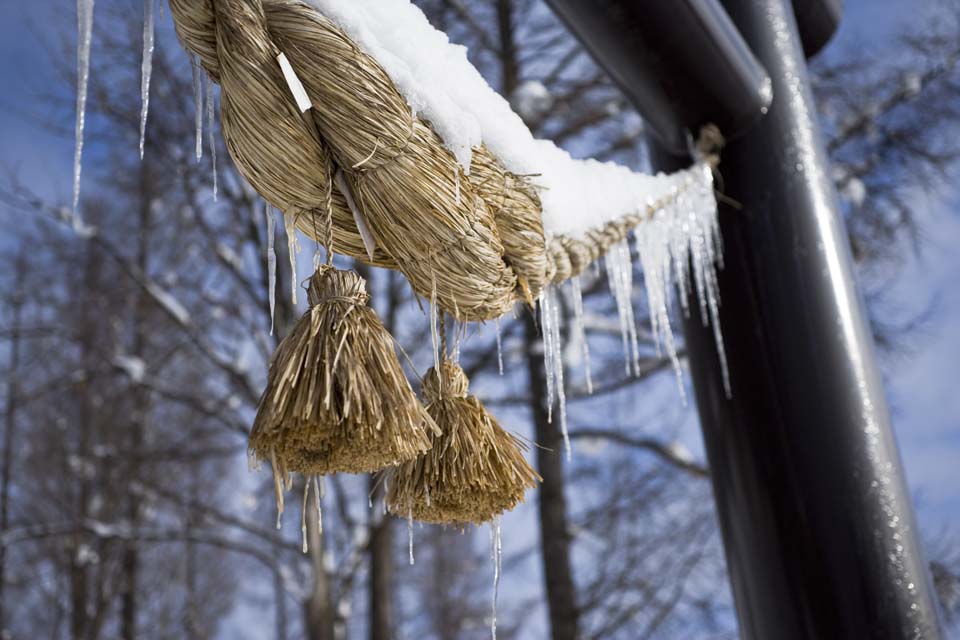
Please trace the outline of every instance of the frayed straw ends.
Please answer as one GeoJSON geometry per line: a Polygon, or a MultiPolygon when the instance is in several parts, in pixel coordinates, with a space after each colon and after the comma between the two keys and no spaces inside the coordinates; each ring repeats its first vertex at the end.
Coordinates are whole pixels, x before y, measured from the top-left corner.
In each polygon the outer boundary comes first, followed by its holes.
{"type": "Polygon", "coordinates": [[[433,439],[433,445],[427,453],[390,471],[388,479],[387,508],[395,515],[438,524],[481,524],[513,508],[523,500],[527,489],[533,489],[540,478],[523,456],[524,444],[520,439],[504,430],[475,397],[467,395],[468,381],[463,371],[457,364],[446,360],[441,363],[442,379],[432,367],[424,378],[423,389],[427,410],[440,428],[441,434],[433,439]]]}
{"type": "Polygon", "coordinates": [[[310,308],[276,350],[250,438],[249,448],[258,459],[271,461],[276,471],[316,474],[371,472],[415,458],[431,446],[427,431],[436,432],[437,428],[412,391],[395,352],[393,340],[367,302],[364,280],[353,271],[342,271],[326,265],[319,268],[311,280],[309,291],[310,308]]]}

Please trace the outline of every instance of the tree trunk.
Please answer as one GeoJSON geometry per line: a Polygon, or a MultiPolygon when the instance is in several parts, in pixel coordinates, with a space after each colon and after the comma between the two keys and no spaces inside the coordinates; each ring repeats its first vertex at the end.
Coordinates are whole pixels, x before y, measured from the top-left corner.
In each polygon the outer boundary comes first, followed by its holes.
{"type": "Polygon", "coordinates": [[[370,490],[373,496],[370,523],[371,538],[370,544],[369,609],[369,640],[392,640],[393,617],[392,594],[394,565],[393,560],[393,545],[394,535],[391,518],[383,515],[381,506],[384,495],[382,482],[377,485],[375,476],[370,476],[369,483],[370,490]]]}
{"type": "Polygon", "coordinates": [[[307,525],[309,550],[313,571],[314,582],[310,593],[303,605],[305,633],[305,637],[311,640],[336,640],[336,620],[333,589],[331,578],[324,564],[324,554],[325,538],[319,529],[316,514],[311,501],[307,506],[307,525]]]}
{"type": "MultiPolygon", "coordinates": [[[[9,501],[13,459],[13,448],[15,440],[16,418],[18,407],[21,334],[24,282],[27,267],[26,256],[22,253],[17,256],[16,267],[16,277],[12,302],[12,319],[10,333],[10,350],[8,380],[8,387],[3,440],[3,465],[0,480],[0,531],[7,531],[9,527],[9,501]]],[[[6,545],[0,547],[0,637],[5,637],[9,633],[6,626],[5,607],[6,561],[6,545]]]]}
{"type": "Polygon", "coordinates": [[[187,504],[184,516],[184,532],[187,540],[186,545],[184,563],[186,596],[183,614],[183,631],[185,640],[196,640],[200,639],[197,597],[197,548],[195,542],[191,539],[197,518],[194,506],[198,493],[197,468],[190,468],[189,504],[187,504]]]}
{"type": "MultiPolygon", "coordinates": [[[[137,635],[137,620],[138,596],[137,589],[140,560],[137,542],[132,540],[126,544],[122,562],[123,583],[120,636],[125,640],[134,640],[137,635]]],[[[127,482],[131,485],[139,480],[140,472],[139,456],[144,442],[145,423],[149,409],[149,399],[147,391],[137,380],[131,380],[133,387],[133,409],[130,429],[127,482]]],[[[136,265],[141,273],[148,274],[151,192],[149,162],[145,160],[139,164],[139,202],[136,265]]],[[[143,290],[139,290],[134,311],[131,356],[143,360],[146,349],[147,298],[143,290]]],[[[128,497],[127,516],[130,526],[135,529],[140,523],[139,495],[132,491],[128,497]]]]}
{"type": "MultiPolygon", "coordinates": [[[[287,628],[286,593],[283,583],[282,574],[278,571],[274,571],[274,599],[275,617],[274,624],[275,628],[276,640],[287,640],[288,635],[287,628]]],[[[281,550],[278,544],[274,548],[274,552],[279,555],[281,550]]]]}
{"type": "MultiPolygon", "coordinates": [[[[89,460],[93,425],[93,408],[91,404],[91,376],[97,362],[96,343],[97,310],[89,302],[89,293],[97,290],[101,265],[100,258],[89,244],[83,253],[84,263],[79,311],[80,315],[79,332],[80,368],[84,375],[73,390],[74,398],[77,405],[77,443],[76,456],[82,461],[89,460]]],[[[74,528],[69,548],[71,636],[74,640],[83,640],[92,636],[94,631],[91,617],[88,612],[90,577],[87,565],[78,558],[78,551],[86,541],[85,525],[89,512],[90,490],[90,479],[82,471],[76,478],[77,497],[75,501],[74,528]]]]}
{"type": "Polygon", "coordinates": [[[517,57],[517,51],[515,39],[513,10],[514,0],[497,0],[497,22],[500,40],[501,84],[501,91],[508,100],[519,83],[519,63],[517,57]]]}
{"type": "Polygon", "coordinates": [[[535,427],[536,459],[538,470],[543,479],[538,495],[541,542],[541,552],[552,640],[573,640],[578,637],[579,616],[571,564],[569,530],[564,492],[563,447],[562,435],[557,423],[549,422],[544,394],[545,376],[543,365],[542,344],[532,315],[526,314],[525,321],[526,351],[529,380],[530,406],[535,427]]]}

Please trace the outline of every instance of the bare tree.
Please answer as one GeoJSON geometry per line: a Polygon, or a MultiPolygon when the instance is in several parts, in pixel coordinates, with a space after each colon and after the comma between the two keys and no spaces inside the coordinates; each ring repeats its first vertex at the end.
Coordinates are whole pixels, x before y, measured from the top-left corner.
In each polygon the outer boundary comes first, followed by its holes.
{"type": "MultiPolygon", "coordinates": [[[[29,269],[8,269],[0,278],[5,366],[3,465],[0,486],[0,626],[17,637],[212,637],[234,609],[272,610],[274,636],[336,639],[366,635],[374,640],[402,637],[477,638],[489,634],[491,573],[484,532],[415,528],[417,565],[409,567],[403,526],[382,515],[382,491],[374,478],[333,476],[326,481],[322,533],[312,508],[307,515],[309,554],[302,554],[294,507],[281,531],[274,529],[271,486],[265,475],[240,475],[247,431],[274,347],[299,315],[289,296],[292,274],[278,269],[275,333],[270,334],[265,206],[233,169],[225,149],[217,147],[219,199],[212,198],[210,148],[199,165],[194,158],[194,103],[187,60],[173,42],[162,41],[156,52],[146,161],[136,159],[139,73],[127,62],[139,56],[139,14],[107,3],[99,15],[91,97],[89,156],[84,211],[95,232],[75,234],[63,206],[11,178],[0,186],[0,200],[22,247],[30,247],[29,269]]],[[[541,332],[533,309],[517,307],[517,320],[504,320],[501,336],[470,326],[458,346],[473,389],[507,426],[528,437],[544,484],[517,516],[539,524],[535,543],[508,549],[498,632],[501,638],[526,637],[543,618],[552,638],[732,637],[732,618],[704,467],[674,443],[682,412],[646,323],[640,323],[641,375],[627,375],[606,278],[591,269],[582,278],[594,392],[588,394],[567,288],[562,291],[573,462],[565,462],[559,425],[546,406],[541,332]],[[540,578],[540,586],[511,578],[528,572],[540,578]]],[[[956,158],[956,147],[932,133],[956,123],[956,14],[948,6],[937,28],[903,39],[901,66],[880,66],[852,55],[829,60],[817,67],[817,86],[857,256],[867,275],[900,253],[899,239],[918,237],[909,205],[909,189],[938,187],[956,158]]],[[[423,0],[417,4],[456,41],[469,45],[472,61],[516,107],[534,131],[578,153],[643,166],[641,119],[540,0],[423,0]]],[[[382,318],[409,356],[414,379],[433,361],[423,309],[398,274],[362,269],[382,318]]],[[[55,95],[40,98],[67,113],[73,96],[55,95]]],[[[278,265],[287,265],[287,244],[277,236],[278,265]]],[[[637,295],[636,317],[645,318],[643,298],[637,295]]],[[[944,561],[941,582],[956,572],[944,561]]]]}

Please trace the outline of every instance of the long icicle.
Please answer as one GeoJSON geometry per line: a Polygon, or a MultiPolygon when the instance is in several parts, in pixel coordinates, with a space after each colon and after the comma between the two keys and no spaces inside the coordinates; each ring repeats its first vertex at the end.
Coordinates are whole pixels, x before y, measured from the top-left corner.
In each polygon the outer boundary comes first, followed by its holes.
{"type": "Polygon", "coordinates": [[[215,103],[213,87],[213,83],[208,75],[206,78],[206,107],[208,136],[208,140],[210,151],[213,182],[213,198],[215,202],[218,200],[218,184],[217,165],[216,142],[214,129],[215,119],[215,103]]]}
{"type": "Polygon", "coordinates": [[[139,149],[140,159],[144,159],[146,129],[149,106],[149,96],[152,71],[152,63],[155,41],[155,5],[154,0],[144,0],[143,35],[143,44],[141,68],[141,104],[139,149]]]}
{"type": "Polygon", "coordinates": [[[322,499],[325,492],[321,476],[315,474],[313,477],[314,488],[315,504],[317,515],[317,520],[318,534],[322,535],[323,531],[322,508],[322,499]]]}
{"type": "Polygon", "coordinates": [[[308,501],[311,483],[311,478],[309,476],[305,477],[303,498],[301,512],[302,551],[305,555],[309,549],[308,543],[307,520],[308,501]]]}
{"type": "Polygon", "coordinates": [[[584,320],[582,288],[579,275],[570,279],[571,291],[573,300],[575,323],[575,330],[582,346],[582,355],[584,362],[586,387],[589,395],[593,393],[589,345],[587,339],[584,320]]]}
{"type": "Polygon", "coordinates": [[[408,537],[408,549],[409,563],[411,566],[415,564],[414,552],[413,529],[413,523],[412,506],[408,513],[407,523],[408,537]]]}
{"type": "Polygon", "coordinates": [[[499,375],[502,376],[504,372],[503,365],[502,339],[500,319],[499,317],[495,319],[496,338],[497,354],[498,367],[499,375]]]}
{"type": "Polygon", "coordinates": [[[565,395],[563,371],[563,353],[560,328],[559,304],[555,287],[551,285],[545,288],[540,296],[541,318],[541,327],[543,334],[544,362],[547,386],[548,421],[552,421],[552,410],[555,399],[559,405],[560,415],[560,423],[567,459],[570,460],[572,456],[571,447],[567,428],[565,395]]]}
{"type": "Polygon", "coordinates": [[[436,278],[434,274],[433,280],[430,304],[430,324],[433,353],[434,367],[435,371],[440,372],[440,338],[438,325],[440,312],[437,301],[437,291],[436,278]]]}
{"type": "Polygon", "coordinates": [[[297,256],[300,250],[300,246],[296,231],[295,223],[296,215],[292,212],[284,212],[284,227],[287,238],[288,246],[288,253],[291,272],[291,297],[293,305],[297,305],[297,290],[298,286],[297,277],[297,256]]]}
{"type": "Polygon", "coordinates": [[[497,636],[497,611],[499,584],[502,572],[502,553],[501,530],[501,517],[497,516],[490,524],[491,544],[491,557],[494,567],[494,574],[491,616],[491,634],[492,640],[496,640],[497,636]]]}
{"type": "Polygon", "coordinates": [[[77,91],[73,185],[72,217],[75,228],[83,227],[79,212],[79,204],[83,147],[88,89],[90,57],[94,7],[94,0],[77,0],[77,91]]]}
{"type": "Polygon", "coordinates": [[[265,203],[264,210],[267,223],[267,258],[268,280],[268,296],[270,308],[270,315],[271,321],[270,336],[274,333],[276,293],[276,253],[275,249],[276,219],[269,203],[265,203]]]}
{"type": "Polygon", "coordinates": [[[197,56],[191,55],[190,57],[194,98],[195,114],[195,156],[197,163],[201,160],[203,153],[203,124],[204,116],[203,83],[203,74],[197,56]]]}

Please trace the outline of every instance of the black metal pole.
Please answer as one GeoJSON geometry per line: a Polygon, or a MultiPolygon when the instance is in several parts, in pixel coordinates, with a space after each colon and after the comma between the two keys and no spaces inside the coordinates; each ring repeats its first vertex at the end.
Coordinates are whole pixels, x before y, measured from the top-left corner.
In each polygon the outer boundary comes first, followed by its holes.
{"type": "MultiPolygon", "coordinates": [[[[724,0],[728,13],[773,79],[774,99],[767,117],[724,150],[721,168],[726,194],[743,207],[720,207],[725,267],[720,274],[721,320],[734,397],[726,398],[712,333],[693,318],[685,322],[687,346],[742,637],[752,639],[937,639],[943,636],[874,356],[872,340],[853,277],[848,244],[819,131],[793,9],[786,0],[724,0]]],[[[678,163],[660,152],[653,155],[660,169],[678,163]]]]}
{"type": "Polygon", "coordinates": [[[642,113],[649,131],[667,148],[679,153],[688,150],[687,133],[708,122],[716,124],[729,138],[758,120],[770,101],[770,80],[735,28],[717,0],[656,0],[647,2],[618,0],[548,0],[549,4],[642,113]]]}

